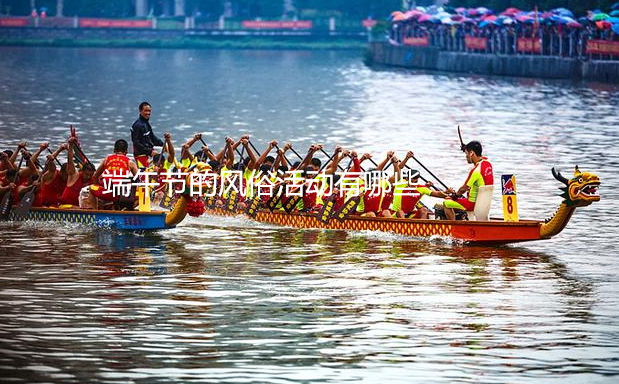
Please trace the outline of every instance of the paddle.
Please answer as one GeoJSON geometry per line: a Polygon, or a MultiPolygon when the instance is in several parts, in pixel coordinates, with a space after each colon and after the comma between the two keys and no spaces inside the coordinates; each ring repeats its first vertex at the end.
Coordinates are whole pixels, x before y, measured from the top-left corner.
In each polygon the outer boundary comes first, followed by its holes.
{"type": "MultiPolygon", "coordinates": [[[[319,221],[324,224],[327,225],[332,217],[337,213],[332,211],[337,201],[337,197],[333,193],[323,202],[323,206],[319,212],[317,216],[319,221]]],[[[353,159],[351,158],[345,172],[349,171],[351,164],[352,166],[353,159]]]]}
{"type": "MultiPolygon", "coordinates": [[[[4,195],[2,200],[0,203],[0,221],[6,221],[10,214],[11,208],[13,204],[14,195],[13,190],[7,190],[4,195]]],[[[16,183],[22,163],[24,159],[23,153],[22,151],[22,156],[11,183],[16,183]]]]}
{"type": "MultiPolygon", "coordinates": [[[[35,191],[36,189],[33,184],[30,190],[26,192],[19,203],[14,212],[14,220],[21,220],[25,219],[28,215],[31,209],[35,199],[35,191]]],[[[42,178],[44,174],[49,168],[50,160],[45,165],[45,166],[41,171],[41,173],[37,179],[37,183],[40,183],[42,178]]]]}
{"type": "MultiPolygon", "coordinates": [[[[360,204],[362,196],[361,194],[357,194],[349,199],[333,214],[329,218],[327,221],[327,224],[331,217],[335,217],[339,222],[345,221],[350,214],[355,211],[358,205],[360,204]]],[[[347,170],[348,171],[353,161],[352,157],[348,165],[347,170]]]]}
{"type": "MultiPolygon", "coordinates": [[[[435,175],[426,167],[414,156],[412,156],[412,159],[416,161],[421,167],[433,177],[446,189],[450,189],[435,175]]],[[[421,180],[428,181],[424,179],[423,179],[421,180]]]]}

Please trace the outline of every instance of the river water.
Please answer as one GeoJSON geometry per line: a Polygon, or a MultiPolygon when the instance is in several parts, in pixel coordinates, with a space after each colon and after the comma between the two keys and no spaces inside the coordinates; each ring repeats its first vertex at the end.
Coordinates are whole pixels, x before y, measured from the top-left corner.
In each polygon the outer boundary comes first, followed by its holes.
{"type": "MultiPolygon", "coordinates": [[[[12,48],[0,47],[0,146],[5,149],[26,138],[33,148],[46,139],[56,144],[68,135],[68,124],[74,124],[89,157],[96,162],[111,152],[114,139],[128,137],[140,101],[147,100],[153,105],[152,125],[158,134],[170,131],[176,144],[201,131],[209,144],[218,148],[226,135],[251,134],[256,145],[263,147],[269,139],[291,140],[299,150],[316,141],[330,148],[337,144],[380,155],[393,148],[402,156],[409,149],[447,185],[460,186],[469,169],[459,148],[456,125],[462,126],[465,140],[480,139],[498,174],[516,173],[520,217],[542,219],[550,216],[560,203],[558,184],[549,173],[553,165],[569,176],[575,164],[600,176],[602,201],[577,211],[565,231],[552,240],[504,247],[468,247],[443,239],[413,239],[374,233],[354,233],[276,228],[240,218],[191,217],[174,229],[157,233],[135,234],[65,225],[33,223],[0,225],[0,372],[1,382],[112,383],[216,382],[220,383],[465,382],[488,383],[615,383],[619,374],[619,276],[617,215],[613,202],[619,200],[618,114],[619,88],[608,85],[366,68],[358,52],[256,51],[12,48]]],[[[500,198],[495,192],[492,215],[502,215],[500,198]]]]}

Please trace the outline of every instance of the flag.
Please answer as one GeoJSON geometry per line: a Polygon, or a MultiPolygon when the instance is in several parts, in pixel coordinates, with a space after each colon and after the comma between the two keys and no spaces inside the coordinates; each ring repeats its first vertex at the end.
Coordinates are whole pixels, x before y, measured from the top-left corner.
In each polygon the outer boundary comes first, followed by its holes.
{"type": "Polygon", "coordinates": [[[539,27],[539,21],[538,8],[536,5],[534,8],[534,19],[533,30],[533,34],[535,35],[539,27]]]}

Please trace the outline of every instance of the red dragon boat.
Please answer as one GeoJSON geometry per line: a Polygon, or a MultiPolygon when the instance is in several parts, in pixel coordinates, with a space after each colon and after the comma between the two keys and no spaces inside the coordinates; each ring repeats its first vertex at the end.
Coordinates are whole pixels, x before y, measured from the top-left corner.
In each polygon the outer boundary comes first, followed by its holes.
{"type": "MultiPolygon", "coordinates": [[[[492,218],[487,220],[463,221],[382,218],[349,217],[343,221],[331,220],[327,224],[323,224],[314,213],[274,211],[263,209],[259,210],[254,219],[260,222],[304,229],[320,229],[366,231],[378,231],[413,237],[431,237],[436,236],[453,238],[468,244],[503,244],[548,239],[560,233],[566,226],[577,208],[587,206],[601,199],[597,191],[601,180],[593,173],[581,172],[576,166],[573,178],[567,179],[553,169],[552,175],[566,186],[561,187],[563,200],[554,215],[546,220],[523,220],[512,222],[492,218]]],[[[245,212],[225,210],[221,207],[205,211],[209,214],[227,216],[243,214],[245,212]]]]}

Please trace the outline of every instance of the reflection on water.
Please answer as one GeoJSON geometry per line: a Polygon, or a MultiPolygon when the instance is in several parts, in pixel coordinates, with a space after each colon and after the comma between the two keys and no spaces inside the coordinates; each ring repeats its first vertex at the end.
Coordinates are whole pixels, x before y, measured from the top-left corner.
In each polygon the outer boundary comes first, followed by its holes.
{"type": "MultiPolygon", "coordinates": [[[[114,139],[127,136],[137,103],[146,98],[154,104],[153,124],[158,131],[170,130],[179,143],[196,131],[206,131],[209,142],[221,141],[226,134],[252,133],[258,146],[272,137],[293,139],[299,149],[313,141],[354,146],[376,153],[389,149],[414,150],[419,158],[449,184],[461,183],[467,168],[458,147],[455,125],[462,124],[466,138],[481,138],[498,173],[517,172],[521,216],[542,218],[550,215],[559,204],[557,183],[549,174],[554,164],[567,173],[574,163],[602,177],[602,201],[578,212],[564,233],[550,241],[507,247],[468,247],[442,239],[413,239],[383,234],[289,229],[254,223],[244,218],[192,217],[174,230],[153,233],[130,233],[41,223],[0,224],[0,377],[21,382],[329,382],[454,382],[612,382],[619,370],[616,358],[618,350],[616,237],[612,204],[617,198],[619,156],[614,149],[618,89],[611,86],[369,69],[362,66],[359,55],[340,52],[278,52],[0,48],[0,130],[2,147],[21,138],[58,141],[67,135],[66,124],[77,123],[90,158],[102,159],[114,139]]],[[[494,214],[502,214],[495,201],[494,214]]]]}

